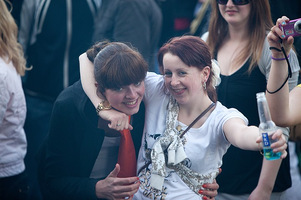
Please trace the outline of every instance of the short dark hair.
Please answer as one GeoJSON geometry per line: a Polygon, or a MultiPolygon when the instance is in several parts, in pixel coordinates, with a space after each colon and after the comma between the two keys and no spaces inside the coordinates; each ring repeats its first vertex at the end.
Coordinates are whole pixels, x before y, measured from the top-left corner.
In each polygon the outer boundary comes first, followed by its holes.
{"type": "Polygon", "coordinates": [[[94,62],[94,74],[98,87],[99,92],[103,93],[107,89],[118,89],[124,86],[137,83],[142,81],[145,79],[148,68],[147,64],[140,53],[130,46],[120,42],[111,42],[105,41],[96,44],[86,52],[89,59],[94,62]]]}

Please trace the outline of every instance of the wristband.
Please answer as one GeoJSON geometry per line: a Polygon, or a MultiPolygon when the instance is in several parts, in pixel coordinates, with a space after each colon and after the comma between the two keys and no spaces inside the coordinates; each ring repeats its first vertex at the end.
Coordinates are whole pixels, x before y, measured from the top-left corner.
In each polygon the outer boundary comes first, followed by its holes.
{"type": "MultiPolygon", "coordinates": [[[[284,58],[276,58],[272,56],[271,55],[271,59],[278,61],[285,60],[286,60],[285,56],[284,58]]],[[[286,57],[289,58],[289,55],[286,57]]]]}

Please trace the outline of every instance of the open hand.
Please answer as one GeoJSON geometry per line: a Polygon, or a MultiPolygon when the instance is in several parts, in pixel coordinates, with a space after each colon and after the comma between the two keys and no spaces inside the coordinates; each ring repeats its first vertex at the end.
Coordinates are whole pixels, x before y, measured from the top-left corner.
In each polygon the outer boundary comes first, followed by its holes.
{"type": "Polygon", "coordinates": [[[138,177],[120,178],[117,177],[118,174],[120,170],[120,165],[118,164],[117,163],[113,171],[103,180],[98,181],[95,187],[96,193],[97,198],[100,198],[114,200],[122,200],[126,199],[131,200],[139,188],[140,184],[139,179],[138,177]]]}

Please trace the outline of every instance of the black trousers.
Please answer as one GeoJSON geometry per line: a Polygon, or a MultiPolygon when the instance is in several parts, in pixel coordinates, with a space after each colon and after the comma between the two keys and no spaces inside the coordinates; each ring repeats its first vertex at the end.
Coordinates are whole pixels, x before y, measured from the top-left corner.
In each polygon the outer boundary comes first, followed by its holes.
{"type": "Polygon", "coordinates": [[[21,172],[23,173],[14,176],[8,177],[0,178],[0,199],[3,200],[29,200],[30,198],[30,188],[28,182],[28,178],[25,172],[21,172]]]}

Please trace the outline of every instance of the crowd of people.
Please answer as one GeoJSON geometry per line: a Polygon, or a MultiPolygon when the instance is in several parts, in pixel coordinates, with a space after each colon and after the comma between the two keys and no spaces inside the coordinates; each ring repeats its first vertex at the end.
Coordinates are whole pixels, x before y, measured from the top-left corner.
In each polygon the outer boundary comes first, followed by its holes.
{"type": "Polygon", "coordinates": [[[26,0],[20,1],[0,0],[0,171],[0,199],[166,199],[204,199],[231,200],[252,199],[293,200],[301,198],[300,152],[301,118],[298,103],[301,91],[300,78],[300,36],[287,36],[281,27],[286,26],[292,19],[301,18],[301,2],[296,0],[284,5],[283,1],[255,0],[195,0],[191,1],[175,0],[83,0],[77,1],[63,0],[26,0]],[[273,137],[277,142],[271,145],[274,152],[281,152],[281,159],[268,161],[259,152],[262,148],[262,138],[259,134],[258,126],[260,122],[257,110],[256,95],[260,92],[266,92],[272,118],[278,127],[273,137]]]}

